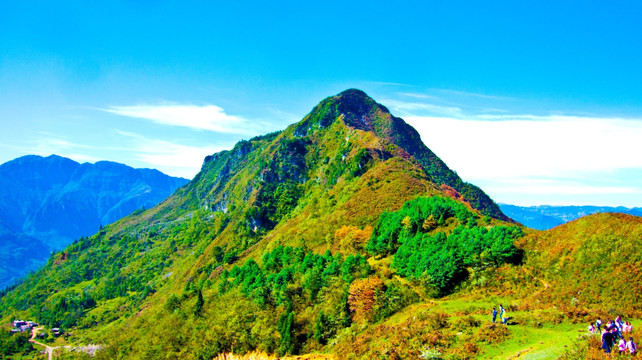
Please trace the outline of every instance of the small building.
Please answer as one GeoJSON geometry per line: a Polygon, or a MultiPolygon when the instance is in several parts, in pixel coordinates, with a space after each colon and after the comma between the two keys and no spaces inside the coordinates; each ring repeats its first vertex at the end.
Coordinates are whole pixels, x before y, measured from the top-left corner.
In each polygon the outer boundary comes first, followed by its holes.
{"type": "Polygon", "coordinates": [[[34,327],[38,325],[38,324],[32,321],[16,320],[15,319],[12,323],[14,328],[12,329],[12,333],[19,332],[29,331],[33,329],[34,327]]]}
{"type": "Polygon", "coordinates": [[[14,320],[13,322],[13,326],[16,328],[20,328],[22,326],[27,324],[28,323],[22,320],[14,320]]]}

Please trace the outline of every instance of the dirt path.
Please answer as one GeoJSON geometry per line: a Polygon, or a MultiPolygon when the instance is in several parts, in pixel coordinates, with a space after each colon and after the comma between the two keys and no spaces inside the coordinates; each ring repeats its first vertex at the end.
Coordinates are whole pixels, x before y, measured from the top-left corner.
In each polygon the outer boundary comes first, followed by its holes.
{"type": "Polygon", "coordinates": [[[40,327],[32,329],[32,334],[30,339],[29,342],[41,346],[45,348],[45,353],[49,354],[48,355],[48,360],[53,360],[53,351],[59,348],[66,348],[70,349],[72,347],[68,346],[64,346],[52,347],[45,344],[39,342],[35,340],[37,334],[39,330],[43,329],[43,326],[40,326],[40,327]]]}

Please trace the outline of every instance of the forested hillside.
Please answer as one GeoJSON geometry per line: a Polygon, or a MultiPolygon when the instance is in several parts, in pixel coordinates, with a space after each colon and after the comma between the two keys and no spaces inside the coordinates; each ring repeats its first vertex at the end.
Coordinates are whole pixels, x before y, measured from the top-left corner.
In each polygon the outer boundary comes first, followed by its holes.
{"type": "MultiPolygon", "coordinates": [[[[587,231],[591,226],[572,225],[547,232],[534,231],[511,223],[481,190],[463,182],[423,145],[415,131],[359,90],[349,90],[320,102],[304,119],[282,131],[240,142],[232,149],[206,157],[200,174],[158,206],[137,212],[51,255],[44,269],[29,276],[21,285],[2,294],[0,313],[5,324],[17,317],[34,318],[47,327],[60,327],[72,335],[55,340],[56,344],[102,344],[95,359],[212,359],[221,354],[257,351],[278,356],[313,354],[320,358],[392,359],[425,357],[458,359],[507,357],[509,351],[525,346],[512,331],[525,331],[531,335],[530,352],[547,345],[558,356],[571,339],[562,344],[545,341],[546,331],[572,328],[574,321],[585,321],[590,313],[616,311],[633,317],[640,314],[630,300],[639,295],[639,287],[608,305],[601,299],[602,291],[621,292],[615,285],[602,289],[596,280],[607,276],[580,267],[593,263],[591,242],[615,241],[610,249],[631,252],[626,264],[635,264],[637,252],[613,238],[622,228],[637,236],[639,218],[599,219],[594,232],[587,231]],[[509,325],[489,324],[490,309],[502,302],[516,317],[509,325]]],[[[61,358],[88,358],[86,354],[71,351],[61,358]]],[[[640,284],[634,272],[626,278],[632,284],[640,284]]]]}

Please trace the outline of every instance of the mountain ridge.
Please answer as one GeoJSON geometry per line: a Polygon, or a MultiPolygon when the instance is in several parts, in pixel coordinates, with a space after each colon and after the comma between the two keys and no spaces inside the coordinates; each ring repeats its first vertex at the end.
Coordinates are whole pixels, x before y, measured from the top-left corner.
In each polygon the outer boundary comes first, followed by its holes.
{"type": "MultiPolygon", "coordinates": [[[[126,217],[50,256],[45,268],[29,276],[17,287],[1,294],[0,317],[7,322],[11,316],[36,317],[40,323],[72,330],[71,343],[103,343],[96,359],[127,358],[212,358],[228,352],[243,353],[255,350],[277,355],[323,353],[329,356],[367,358],[389,353],[391,358],[413,357],[436,347],[452,358],[482,357],[510,336],[510,328],[504,328],[498,338],[491,338],[499,326],[481,326],[480,317],[487,318],[490,301],[510,304],[510,311],[525,309],[523,325],[556,324],[546,319],[562,319],[602,304],[584,296],[575,308],[560,305],[575,302],[554,270],[562,267],[568,277],[581,269],[567,266],[562,236],[575,236],[580,244],[588,243],[580,226],[543,233],[483,214],[454,187],[438,180],[440,173],[408,152],[413,133],[395,134],[392,116],[360,92],[350,91],[324,99],[301,120],[281,131],[239,142],[231,149],[207,156],[197,177],[158,205],[126,217]],[[485,303],[465,306],[456,302],[468,297],[485,303]],[[537,265],[541,257],[551,261],[550,268],[537,265]],[[544,251],[561,250],[561,256],[548,256],[544,251]],[[341,102],[342,94],[351,101],[341,102]]],[[[579,281],[589,277],[583,272],[577,283],[594,289],[595,284],[579,281]]],[[[608,226],[594,236],[609,238],[608,226]]]]}
{"type": "Polygon", "coordinates": [[[571,206],[559,206],[549,205],[527,206],[527,207],[505,204],[498,204],[502,211],[519,223],[532,228],[540,230],[547,230],[560,225],[591,214],[608,212],[619,213],[624,213],[638,216],[642,216],[642,208],[629,208],[621,206],[614,207],[610,206],[577,205],[571,206]]]}
{"type": "MultiPolygon", "coordinates": [[[[348,89],[335,96],[326,98],[314,108],[309,116],[314,117],[315,109],[332,109],[332,105],[336,105],[336,110],[323,113],[337,117],[343,114],[346,124],[360,130],[371,131],[376,135],[390,141],[404,150],[410,157],[414,157],[438,184],[443,183],[454,189],[459,193],[476,208],[481,210],[485,214],[506,221],[511,221],[508,217],[504,215],[496,204],[482,190],[475,186],[465,182],[454,172],[422,142],[419,133],[402,119],[392,115],[386,107],[377,103],[364,92],[357,89],[348,89]]],[[[300,123],[305,124],[306,118],[300,123]]]]}
{"type": "Polygon", "coordinates": [[[13,246],[2,253],[8,255],[17,250],[18,258],[1,260],[11,264],[6,266],[7,275],[0,278],[0,289],[4,287],[39,264],[43,264],[51,250],[59,250],[79,237],[93,235],[101,225],[106,225],[142,207],[151,207],[166,197],[177,187],[187,182],[186,179],[172,178],[156,170],[132,168],[115,162],[101,161],[94,164],[86,163],[81,164],[70,159],[55,155],[47,156],[27,155],[0,165],[0,219],[6,228],[3,232],[6,246],[13,246]],[[26,246],[25,242],[29,242],[30,252],[18,251],[26,246]],[[29,253],[37,257],[30,260],[29,253]],[[23,269],[21,263],[29,264],[23,269]]]}

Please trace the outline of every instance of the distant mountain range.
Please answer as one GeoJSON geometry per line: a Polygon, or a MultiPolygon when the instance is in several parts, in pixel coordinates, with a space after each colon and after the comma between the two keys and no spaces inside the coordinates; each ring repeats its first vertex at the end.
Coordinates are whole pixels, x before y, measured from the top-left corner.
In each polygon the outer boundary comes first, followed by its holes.
{"type": "Polygon", "coordinates": [[[146,169],[135,169],[119,163],[101,161],[94,164],[87,163],[81,164],[69,159],[54,155],[44,157],[31,155],[18,158],[0,165],[0,290],[46,261],[51,250],[60,250],[76,239],[93,234],[103,225],[107,225],[141,208],[151,208],[167,197],[179,187],[187,183],[187,179],[171,177],[156,170],[146,169]]]}
{"type": "Polygon", "coordinates": [[[540,230],[546,230],[582,217],[588,215],[599,213],[622,213],[639,216],[642,216],[642,208],[611,207],[601,206],[555,206],[545,205],[525,207],[503,204],[498,204],[503,213],[518,222],[528,227],[540,230]]]}

